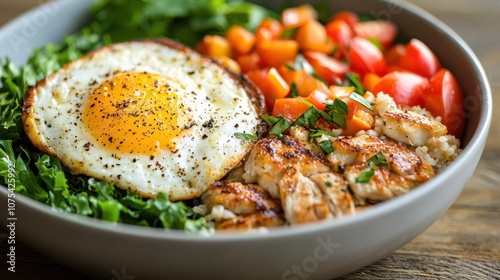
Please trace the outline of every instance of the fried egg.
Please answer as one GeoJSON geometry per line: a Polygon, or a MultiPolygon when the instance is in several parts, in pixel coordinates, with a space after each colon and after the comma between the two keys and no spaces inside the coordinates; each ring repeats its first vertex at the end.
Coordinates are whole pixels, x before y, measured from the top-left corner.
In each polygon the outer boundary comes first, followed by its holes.
{"type": "Polygon", "coordinates": [[[162,39],[121,43],[104,47],[64,66],[61,70],[42,80],[28,90],[24,101],[22,118],[27,135],[36,147],[56,157],[75,174],[83,174],[113,183],[118,187],[137,193],[145,197],[152,197],[161,192],[167,192],[172,200],[189,199],[201,195],[211,184],[220,179],[243,159],[253,145],[252,141],[237,139],[235,132],[260,135],[262,126],[260,115],[263,110],[263,98],[257,89],[250,83],[207,58],[170,40],[162,39]]]}

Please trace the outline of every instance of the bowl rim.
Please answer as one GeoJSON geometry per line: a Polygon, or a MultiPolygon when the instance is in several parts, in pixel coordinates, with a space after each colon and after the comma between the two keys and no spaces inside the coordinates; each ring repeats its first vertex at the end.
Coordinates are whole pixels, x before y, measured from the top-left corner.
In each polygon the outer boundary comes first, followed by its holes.
{"type": "MultiPolygon", "coordinates": [[[[434,178],[403,195],[378,204],[368,211],[364,211],[348,217],[302,225],[298,225],[260,230],[255,230],[240,232],[217,232],[207,236],[187,233],[181,230],[145,227],[120,223],[113,223],[72,213],[59,212],[50,206],[20,194],[16,193],[15,199],[24,207],[63,222],[99,232],[139,238],[179,241],[211,243],[231,242],[235,241],[242,242],[250,242],[257,239],[272,239],[299,236],[331,229],[345,227],[378,217],[397,210],[412,201],[418,200],[442,184],[446,184],[447,179],[457,173],[461,166],[469,165],[469,160],[483,151],[484,143],[488,135],[492,116],[492,98],[491,89],[485,71],[476,55],[462,38],[443,22],[425,10],[407,1],[397,3],[407,12],[422,19],[434,27],[448,34],[448,38],[455,44],[459,46],[460,50],[470,62],[478,76],[478,84],[481,89],[481,112],[477,126],[471,138],[459,156],[448,166],[434,178]]],[[[47,2],[18,16],[0,28],[0,39],[7,35],[20,24],[27,17],[32,16],[51,2],[47,2]]],[[[8,190],[4,185],[0,185],[0,195],[7,197],[8,190]]],[[[380,2],[393,2],[389,0],[383,0],[380,2]]],[[[90,4],[93,0],[85,0],[90,4]]]]}

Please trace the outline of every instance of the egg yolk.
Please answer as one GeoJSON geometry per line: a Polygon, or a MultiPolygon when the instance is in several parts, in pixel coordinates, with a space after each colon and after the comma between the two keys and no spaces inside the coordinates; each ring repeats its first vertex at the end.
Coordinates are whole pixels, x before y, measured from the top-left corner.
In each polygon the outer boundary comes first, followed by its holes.
{"type": "Polygon", "coordinates": [[[178,122],[180,114],[184,113],[177,91],[179,87],[175,86],[165,77],[155,74],[143,72],[127,72],[118,74],[107,80],[94,90],[86,103],[83,116],[83,121],[93,137],[105,148],[114,152],[137,154],[154,155],[167,148],[173,149],[172,139],[180,135],[181,128],[178,122]]]}

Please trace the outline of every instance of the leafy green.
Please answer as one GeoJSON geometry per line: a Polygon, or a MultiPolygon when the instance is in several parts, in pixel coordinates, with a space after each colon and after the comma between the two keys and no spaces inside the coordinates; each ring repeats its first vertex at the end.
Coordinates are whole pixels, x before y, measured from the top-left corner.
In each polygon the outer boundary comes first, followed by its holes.
{"type": "Polygon", "coordinates": [[[95,3],[93,9],[95,16],[91,25],[97,28],[101,34],[108,34],[114,42],[126,41],[141,38],[168,37],[179,41],[192,47],[207,33],[216,34],[222,34],[233,24],[238,24],[251,31],[255,30],[262,19],[266,17],[277,18],[277,14],[260,6],[242,1],[218,0],[149,0],[137,1],[115,0],[100,0],[95,3]]]}
{"type": "MultiPolygon", "coordinates": [[[[196,214],[183,202],[171,202],[166,194],[162,193],[151,199],[145,199],[133,193],[116,188],[113,184],[85,176],[76,176],[69,174],[57,159],[39,151],[33,147],[23,130],[21,118],[21,108],[25,91],[39,80],[58,70],[65,64],[80,57],[90,51],[110,43],[115,40],[132,36],[137,39],[156,34],[164,29],[163,23],[173,20],[165,17],[165,13],[192,19],[193,12],[206,12],[207,5],[212,5],[211,15],[223,15],[226,21],[220,31],[234,23],[248,21],[244,26],[250,29],[261,17],[269,15],[265,9],[249,4],[219,0],[211,1],[163,1],[151,0],[127,2],[115,0],[97,2],[94,8],[97,13],[108,14],[110,18],[99,19],[103,14],[95,15],[91,25],[72,35],[66,36],[59,45],[50,44],[35,50],[24,66],[18,68],[7,58],[0,61],[0,184],[7,184],[12,175],[16,192],[51,206],[58,211],[83,215],[114,222],[118,222],[146,226],[179,229],[189,232],[198,232],[209,227],[204,218],[196,214]],[[131,30],[117,27],[131,24],[131,30]],[[14,168],[13,175],[9,171],[10,166],[14,168]],[[188,4],[193,10],[185,9],[188,4]],[[142,33],[147,29],[151,33],[142,33]],[[219,9],[222,4],[225,9],[219,9]],[[127,18],[130,13],[133,17],[127,18]],[[149,21],[153,18],[158,21],[149,21]]],[[[168,36],[168,33],[158,35],[168,36]]]]}

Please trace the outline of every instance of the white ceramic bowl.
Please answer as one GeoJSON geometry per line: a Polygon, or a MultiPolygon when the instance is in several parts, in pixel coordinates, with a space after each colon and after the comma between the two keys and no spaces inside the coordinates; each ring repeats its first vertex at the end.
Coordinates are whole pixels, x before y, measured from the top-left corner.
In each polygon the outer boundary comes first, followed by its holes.
{"type": "MultiPolygon", "coordinates": [[[[455,200],[474,171],[483,149],[491,121],[491,95],[485,74],[477,58],[459,36],[438,20],[422,10],[409,4],[398,2],[352,0],[354,1],[331,1],[332,10],[345,9],[357,12],[371,12],[397,23],[404,34],[421,39],[436,53],[443,65],[451,70],[457,78],[465,94],[468,116],[464,141],[464,151],[450,166],[435,178],[407,194],[378,205],[370,210],[342,220],[292,227],[273,229],[266,233],[220,233],[210,237],[191,236],[179,231],[168,231],[117,224],[112,224],[89,218],[59,213],[47,206],[22,196],[17,196],[16,212],[17,218],[16,236],[30,246],[56,261],[91,277],[107,279],[113,278],[115,272],[134,276],[138,279],[280,279],[327,279],[345,274],[372,263],[402,247],[430,226],[455,200]]],[[[90,1],[59,0],[42,6],[9,23],[0,30],[0,57],[10,56],[17,63],[23,63],[31,49],[49,42],[58,42],[64,35],[78,30],[89,13],[90,1]]],[[[1,205],[6,205],[7,195],[6,188],[0,187],[1,205]]],[[[0,221],[5,227],[6,211],[0,211],[0,221]]]]}

